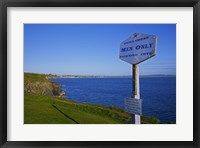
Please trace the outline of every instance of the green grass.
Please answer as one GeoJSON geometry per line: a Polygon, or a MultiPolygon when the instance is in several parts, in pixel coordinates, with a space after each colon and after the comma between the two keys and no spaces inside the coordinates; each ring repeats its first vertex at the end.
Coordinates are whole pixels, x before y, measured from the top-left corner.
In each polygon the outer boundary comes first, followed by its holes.
{"type": "Polygon", "coordinates": [[[120,123],[118,124],[129,123],[130,121],[130,115],[124,112],[119,112],[116,110],[101,106],[88,104],[78,103],[68,100],[61,99],[57,97],[41,96],[25,96],[24,103],[25,103],[24,108],[24,123],[27,124],[72,124],[76,123],[85,124],[113,124],[120,123]]]}
{"type": "Polygon", "coordinates": [[[156,124],[160,124],[160,120],[154,117],[149,116],[151,117],[146,117],[142,116],[142,124],[151,124],[149,123],[156,124]]]}
{"type": "Polygon", "coordinates": [[[48,81],[47,78],[47,77],[48,76],[34,73],[25,73],[24,76],[24,80],[26,81],[30,81],[34,82],[37,81],[44,82],[48,81]]]}

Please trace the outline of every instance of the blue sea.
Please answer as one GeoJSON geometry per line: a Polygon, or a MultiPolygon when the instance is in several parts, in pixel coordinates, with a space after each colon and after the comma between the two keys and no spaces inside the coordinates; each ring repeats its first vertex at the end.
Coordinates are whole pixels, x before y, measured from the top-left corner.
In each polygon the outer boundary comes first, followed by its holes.
{"type": "MultiPolygon", "coordinates": [[[[114,106],[124,108],[124,98],[132,96],[132,78],[56,78],[50,80],[61,84],[63,90],[66,91],[66,98],[79,102],[83,102],[87,103],[98,104],[106,106],[114,106]]],[[[140,98],[143,99],[142,103],[142,112],[144,116],[154,116],[158,118],[162,123],[169,122],[176,122],[176,77],[140,77],[140,98]]]]}

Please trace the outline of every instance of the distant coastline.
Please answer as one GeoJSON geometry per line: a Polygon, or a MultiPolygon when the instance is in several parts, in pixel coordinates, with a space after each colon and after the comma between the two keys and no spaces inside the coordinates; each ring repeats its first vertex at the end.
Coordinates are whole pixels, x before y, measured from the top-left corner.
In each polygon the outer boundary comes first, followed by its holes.
{"type": "MultiPolygon", "coordinates": [[[[38,73],[26,72],[24,73],[31,74],[38,74],[45,75],[49,78],[132,78],[132,76],[130,75],[114,76],[108,76],[104,75],[106,76],[92,75],[60,75],[52,74],[38,73]]],[[[171,75],[165,74],[167,75],[163,74],[153,74],[151,75],[140,75],[140,77],[176,77],[176,75],[171,75]]]]}
{"type": "MultiPolygon", "coordinates": [[[[132,76],[131,75],[123,76],[94,76],[80,75],[61,75],[63,76],[59,76],[59,78],[132,78],[132,76]]],[[[139,77],[176,77],[176,75],[142,75],[139,77]]]]}

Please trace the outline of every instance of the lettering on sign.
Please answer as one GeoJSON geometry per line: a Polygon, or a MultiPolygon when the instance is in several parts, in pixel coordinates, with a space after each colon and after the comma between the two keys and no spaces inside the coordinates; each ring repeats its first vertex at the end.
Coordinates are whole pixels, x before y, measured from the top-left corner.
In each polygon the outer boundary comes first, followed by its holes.
{"type": "Polygon", "coordinates": [[[129,113],[138,115],[142,115],[142,99],[138,99],[130,97],[129,98],[125,98],[125,111],[129,113]]]}
{"type": "Polygon", "coordinates": [[[119,57],[120,59],[127,62],[131,64],[137,64],[141,62],[154,56],[155,56],[156,52],[157,42],[157,36],[153,35],[150,35],[138,33],[135,33],[132,35],[127,39],[120,44],[120,48],[119,57]]]}

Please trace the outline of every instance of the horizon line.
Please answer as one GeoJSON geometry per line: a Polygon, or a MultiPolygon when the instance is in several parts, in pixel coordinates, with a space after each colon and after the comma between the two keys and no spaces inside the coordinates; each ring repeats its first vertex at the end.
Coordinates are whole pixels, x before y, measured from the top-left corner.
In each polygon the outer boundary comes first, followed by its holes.
{"type": "MultiPolygon", "coordinates": [[[[61,76],[84,76],[99,77],[132,77],[132,75],[96,75],[82,74],[84,75],[80,74],[82,75],[68,74],[58,74],[48,73],[44,73],[30,72],[25,72],[23,73],[38,74],[50,75],[61,76]]],[[[140,74],[140,76],[176,76],[176,74],[140,74]]]]}

